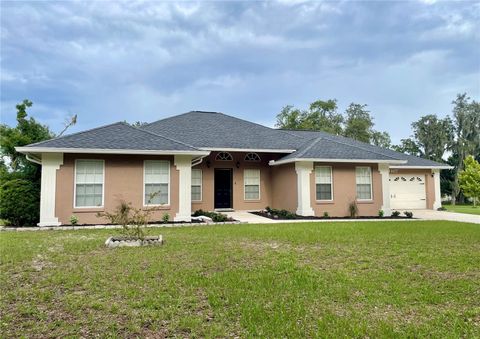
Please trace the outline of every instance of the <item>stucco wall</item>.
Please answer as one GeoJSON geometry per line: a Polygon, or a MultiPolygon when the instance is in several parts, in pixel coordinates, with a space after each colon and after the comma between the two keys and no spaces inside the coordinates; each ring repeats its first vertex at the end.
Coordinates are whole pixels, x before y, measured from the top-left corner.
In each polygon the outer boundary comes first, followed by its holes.
{"type": "Polygon", "coordinates": [[[406,174],[419,176],[425,178],[426,200],[427,209],[433,209],[433,205],[435,200],[435,194],[434,179],[432,175],[432,169],[391,169],[389,173],[402,174],[406,174]]]}
{"type": "Polygon", "coordinates": [[[128,155],[114,155],[64,154],[64,163],[57,172],[55,213],[59,220],[63,224],[69,224],[71,214],[77,215],[80,224],[86,224],[103,223],[107,221],[96,216],[96,212],[107,211],[113,211],[121,200],[131,202],[133,206],[138,208],[143,206],[143,164],[144,160],[170,160],[170,205],[163,207],[152,214],[152,220],[160,220],[164,213],[168,213],[172,219],[178,211],[178,189],[179,185],[178,176],[178,172],[174,165],[174,160],[173,156],[150,156],[128,155]],[[75,159],[105,159],[104,184],[104,208],[74,208],[74,169],[75,159]]]}
{"type": "Polygon", "coordinates": [[[382,195],[381,178],[377,164],[338,163],[315,163],[314,166],[332,166],[333,198],[333,202],[316,201],[315,173],[313,169],[310,179],[311,188],[311,204],[316,216],[322,216],[326,211],[331,216],[349,216],[349,204],[356,199],[356,177],[355,168],[358,166],[369,166],[372,170],[372,187],[373,199],[369,201],[357,201],[359,216],[376,216],[382,205],[383,200],[382,195]]]}
{"type": "Polygon", "coordinates": [[[272,208],[281,209],[285,209],[294,213],[297,209],[297,175],[295,169],[295,165],[292,163],[272,167],[272,208]]]}
{"type": "Polygon", "coordinates": [[[246,153],[240,152],[228,152],[233,156],[233,161],[216,161],[215,159],[218,152],[212,152],[212,154],[203,159],[202,163],[193,168],[202,170],[202,201],[198,202],[192,201],[192,212],[199,209],[208,210],[214,210],[214,172],[216,168],[223,169],[232,169],[233,173],[233,188],[232,197],[233,209],[238,210],[257,210],[262,209],[271,204],[272,191],[271,178],[271,168],[268,164],[269,160],[274,160],[278,158],[279,154],[262,153],[258,153],[261,159],[261,162],[248,162],[244,161],[246,153]],[[260,169],[260,200],[244,200],[244,182],[243,178],[245,169],[260,169]],[[240,164],[237,169],[237,162],[240,164]]]}

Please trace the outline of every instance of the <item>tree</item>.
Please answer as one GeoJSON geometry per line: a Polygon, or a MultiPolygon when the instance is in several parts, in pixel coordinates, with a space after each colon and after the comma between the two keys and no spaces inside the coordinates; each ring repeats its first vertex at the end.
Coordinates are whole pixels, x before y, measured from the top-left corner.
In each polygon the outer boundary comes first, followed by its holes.
{"type": "Polygon", "coordinates": [[[470,155],[464,161],[465,169],[459,173],[459,186],[463,191],[464,195],[473,199],[474,206],[476,206],[476,202],[480,197],[480,163],[474,159],[474,157],[470,155]]]}
{"type": "Polygon", "coordinates": [[[437,161],[441,161],[446,151],[451,148],[453,140],[453,125],[451,119],[447,117],[443,119],[439,119],[436,115],[427,115],[422,117],[417,121],[412,123],[414,138],[416,144],[420,151],[420,155],[431,160],[437,161]]]}
{"type": "Polygon", "coordinates": [[[390,135],[386,132],[373,131],[371,135],[371,140],[370,142],[374,145],[385,148],[392,148],[390,135]]]}
{"type": "Polygon", "coordinates": [[[417,156],[421,156],[421,151],[415,140],[411,138],[407,138],[405,139],[401,139],[401,144],[399,145],[395,145],[392,147],[395,151],[412,155],[417,156]]]}
{"type": "Polygon", "coordinates": [[[277,115],[277,119],[276,126],[283,129],[301,129],[302,121],[302,117],[306,114],[298,109],[295,109],[292,105],[287,105],[282,108],[281,112],[277,115]]]}
{"type": "Polygon", "coordinates": [[[351,103],[348,107],[345,112],[346,116],[345,123],[345,127],[343,135],[366,143],[370,143],[372,138],[372,129],[374,125],[370,112],[366,109],[367,105],[363,105],[359,104],[351,103]]]}
{"type": "MultiPolygon", "coordinates": [[[[17,112],[17,124],[14,128],[4,124],[0,124],[0,196],[0,218],[5,219],[16,225],[28,224],[30,225],[38,221],[39,213],[40,188],[41,170],[40,166],[27,160],[25,155],[16,152],[15,147],[22,146],[53,138],[55,134],[51,132],[48,127],[39,123],[32,117],[28,117],[26,109],[32,106],[32,101],[26,100],[16,106],[17,112]]],[[[76,115],[67,121],[65,128],[62,133],[76,123],[76,115]]]]}
{"type": "Polygon", "coordinates": [[[468,154],[472,155],[476,158],[480,158],[480,103],[470,99],[465,93],[461,94],[458,94],[456,99],[452,103],[454,106],[453,110],[454,126],[455,139],[452,150],[456,155],[457,162],[455,165],[455,177],[452,186],[452,192],[453,196],[452,203],[455,204],[456,200],[460,193],[459,174],[462,171],[464,162],[468,154]]]}

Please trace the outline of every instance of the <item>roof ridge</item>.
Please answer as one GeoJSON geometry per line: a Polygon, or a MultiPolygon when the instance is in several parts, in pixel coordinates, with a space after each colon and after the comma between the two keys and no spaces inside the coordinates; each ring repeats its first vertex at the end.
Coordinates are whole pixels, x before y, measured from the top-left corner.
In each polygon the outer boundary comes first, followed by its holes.
{"type": "Polygon", "coordinates": [[[34,146],[38,144],[43,143],[47,141],[50,141],[57,140],[72,136],[79,135],[89,132],[101,129],[119,124],[121,124],[125,123],[121,121],[117,121],[117,122],[101,126],[82,131],[76,132],[71,134],[63,135],[49,139],[30,144],[27,146],[34,146]]]}
{"type": "Polygon", "coordinates": [[[124,122],[119,122],[129,127],[141,132],[149,134],[166,139],[182,145],[190,147],[196,150],[200,150],[198,148],[192,145],[182,142],[178,140],[173,139],[160,134],[146,130],[140,129],[142,128],[135,127],[129,124],[124,122]]]}
{"type": "Polygon", "coordinates": [[[322,139],[323,139],[323,137],[319,137],[315,139],[309,144],[309,145],[298,153],[298,156],[302,156],[315,145],[322,139]]]}

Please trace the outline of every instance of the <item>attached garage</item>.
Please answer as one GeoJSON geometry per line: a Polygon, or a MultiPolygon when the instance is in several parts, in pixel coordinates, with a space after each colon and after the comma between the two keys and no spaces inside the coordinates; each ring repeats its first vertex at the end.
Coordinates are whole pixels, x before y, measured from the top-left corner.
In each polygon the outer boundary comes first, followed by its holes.
{"type": "Polygon", "coordinates": [[[390,187],[390,205],[391,209],[405,210],[410,209],[427,209],[426,188],[426,176],[421,174],[413,174],[395,173],[390,175],[389,179],[390,187]]]}

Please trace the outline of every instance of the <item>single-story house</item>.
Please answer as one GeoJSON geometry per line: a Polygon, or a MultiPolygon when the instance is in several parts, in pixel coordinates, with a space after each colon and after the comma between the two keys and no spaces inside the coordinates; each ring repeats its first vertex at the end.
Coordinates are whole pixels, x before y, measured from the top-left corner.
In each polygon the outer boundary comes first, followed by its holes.
{"type": "Polygon", "coordinates": [[[323,132],[273,129],[221,113],[194,111],[153,122],[137,128],[122,122],[112,124],[17,148],[31,161],[42,165],[40,216],[40,226],[68,224],[71,215],[77,216],[80,223],[95,223],[106,222],[97,217],[97,212],[113,210],[122,199],[137,207],[158,206],[153,217],[158,220],[166,212],[176,221],[189,221],[193,210],[259,210],[268,206],[278,209],[285,209],[303,216],[321,216],[325,211],[331,216],[344,216],[349,214],[348,205],[356,200],[360,216],[374,216],[382,209],[388,216],[392,210],[435,209],[441,207],[440,182],[440,170],[449,167],[444,164],[401,153],[323,132]]]}

